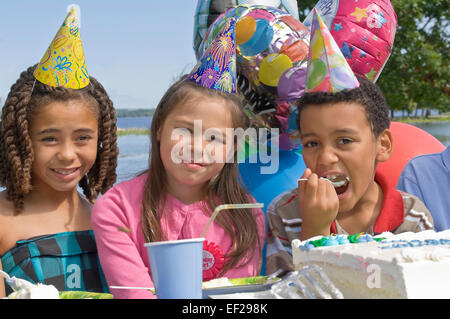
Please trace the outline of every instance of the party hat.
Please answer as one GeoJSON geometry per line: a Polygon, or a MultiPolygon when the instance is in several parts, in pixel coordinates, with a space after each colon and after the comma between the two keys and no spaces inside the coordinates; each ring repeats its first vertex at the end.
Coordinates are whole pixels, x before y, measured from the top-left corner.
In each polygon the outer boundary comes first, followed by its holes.
{"type": "Polygon", "coordinates": [[[50,86],[57,87],[63,87],[75,89],[81,89],[89,84],[89,76],[85,64],[84,53],[80,36],[79,22],[77,18],[75,7],[73,5],[68,14],[47,50],[40,62],[34,73],[35,78],[39,81],[50,86]]]}
{"type": "Polygon", "coordinates": [[[206,51],[200,59],[197,64],[191,72],[188,79],[205,87],[229,93],[236,93],[236,55],[235,32],[235,18],[229,18],[206,51]]]}
{"type": "Polygon", "coordinates": [[[346,89],[351,89],[359,87],[359,83],[343,55],[339,47],[332,36],[329,30],[318,13],[316,9],[314,9],[311,28],[311,35],[309,52],[307,69],[306,88],[306,92],[337,92],[346,89]]]}

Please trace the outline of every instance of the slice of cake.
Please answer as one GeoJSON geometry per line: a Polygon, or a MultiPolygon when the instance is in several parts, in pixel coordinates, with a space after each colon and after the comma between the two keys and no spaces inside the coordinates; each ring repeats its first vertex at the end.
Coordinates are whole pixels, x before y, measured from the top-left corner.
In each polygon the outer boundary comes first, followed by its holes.
{"type": "Polygon", "coordinates": [[[293,240],[292,245],[293,261],[296,271],[307,265],[315,264],[323,269],[330,279],[343,294],[345,298],[450,298],[450,230],[439,232],[428,230],[418,233],[409,232],[396,235],[385,233],[373,237],[366,234],[348,235],[336,235],[315,237],[305,241],[293,240]]]}

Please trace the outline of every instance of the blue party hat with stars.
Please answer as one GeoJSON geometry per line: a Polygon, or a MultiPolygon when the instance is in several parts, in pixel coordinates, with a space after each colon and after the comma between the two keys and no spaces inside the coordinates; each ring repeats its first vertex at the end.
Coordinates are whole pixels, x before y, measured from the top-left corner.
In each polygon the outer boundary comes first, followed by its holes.
{"type": "Polygon", "coordinates": [[[217,35],[211,44],[205,52],[189,75],[189,80],[190,80],[204,87],[217,90],[228,93],[236,93],[237,82],[236,77],[236,54],[235,31],[235,24],[236,22],[234,18],[228,18],[222,29],[217,35]]]}

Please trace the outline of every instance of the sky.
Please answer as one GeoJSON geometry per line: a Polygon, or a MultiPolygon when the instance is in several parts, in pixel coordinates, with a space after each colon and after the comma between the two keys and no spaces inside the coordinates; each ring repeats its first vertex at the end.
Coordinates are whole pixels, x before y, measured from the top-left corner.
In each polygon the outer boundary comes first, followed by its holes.
{"type": "Polygon", "coordinates": [[[166,90],[181,74],[190,72],[196,62],[193,46],[194,17],[198,0],[40,0],[0,0],[0,106],[2,106],[11,87],[26,68],[39,62],[59,29],[67,14],[67,7],[71,4],[78,4],[81,10],[81,25],[80,32],[84,50],[88,72],[102,83],[113,101],[116,108],[139,108],[150,109],[155,107],[166,90]]]}

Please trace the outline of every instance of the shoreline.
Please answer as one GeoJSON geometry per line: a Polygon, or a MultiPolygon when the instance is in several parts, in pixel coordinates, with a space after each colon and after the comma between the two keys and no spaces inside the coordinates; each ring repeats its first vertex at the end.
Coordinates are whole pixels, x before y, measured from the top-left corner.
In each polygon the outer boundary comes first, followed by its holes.
{"type": "Polygon", "coordinates": [[[391,121],[393,121],[411,124],[418,123],[443,123],[450,122],[450,115],[445,115],[443,116],[431,116],[427,118],[423,118],[405,117],[391,118],[391,121]]]}
{"type": "MultiPolygon", "coordinates": [[[[443,123],[450,122],[450,116],[438,116],[440,117],[418,118],[412,118],[408,117],[396,118],[390,120],[392,121],[401,122],[403,123],[412,124],[412,125],[416,123],[438,123],[442,122],[443,123]]],[[[138,128],[135,127],[131,128],[117,128],[117,136],[130,135],[149,135],[149,129],[145,128],[138,128]]]]}
{"type": "Polygon", "coordinates": [[[149,129],[141,128],[126,128],[128,129],[121,128],[117,128],[117,136],[130,135],[149,135],[149,129]]]}

